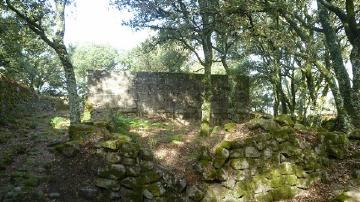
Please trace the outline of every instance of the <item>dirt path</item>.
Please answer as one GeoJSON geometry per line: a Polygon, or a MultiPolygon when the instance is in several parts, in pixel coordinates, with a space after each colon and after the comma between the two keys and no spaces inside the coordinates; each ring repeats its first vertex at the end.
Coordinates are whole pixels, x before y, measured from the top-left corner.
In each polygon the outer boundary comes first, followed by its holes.
{"type": "Polygon", "coordinates": [[[66,111],[61,111],[61,107],[57,108],[57,103],[53,103],[47,99],[41,99],[28,106],[19,112],[19,117],[13,121],[4,126],[0,126],[0,201],[14,201],[37,200],[42,200],[49,195],[43,191],[46,190],[47,183],[51,178],[48,171],[55,159],[54,155],[50,150],[48,146],[56,142],[62,141],[66,139],[66,135],[64,130],[53,129],[50,123],[52,119],[57,116],[66,116],[66,111]]]}

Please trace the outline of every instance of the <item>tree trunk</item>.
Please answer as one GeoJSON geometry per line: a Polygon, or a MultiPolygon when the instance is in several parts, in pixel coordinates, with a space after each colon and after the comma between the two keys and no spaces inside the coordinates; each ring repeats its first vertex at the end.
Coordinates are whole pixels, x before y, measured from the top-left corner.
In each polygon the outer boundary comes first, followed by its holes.
{"type": "Polygon", "coordinates": [[[360,36],[358,36],[353,45],[350,56],[350,60],[352,65],[353,75],[353,98],[352,100],[355,111],[354,111],[358,116],[356,117],[357,119],[355,126],[359,128],[360,126],[360,36]]]}
{"type": "Polygon", "coordinates": [[[201,122],[200,135],[209,135],[211,130],[210,126],[211,120],[211,109],[212,89],[211,74],[211,70],[213,59],[213,48],[211,38],[213,31],[212,23],[210,18],[211,14],[211,9],[214,5],[211,4],[214,2],[203,0],[198,0],[202,22],[203,29],[201,33],[201,43],[204,55],[204,61],[202,64],[204,67],[203,90],[202,97],[201,116],[201,122]]]}
{"type": "Polygon", "coordinates": [[[239,107],[237,104],[236,97],[236,88],[237,84],[236,79],[232,72],[230,70],[226,61],[226,59],[225,57],[221,57],[221,61],[224,68],[228,77],[228,83],[230,91],[230,95],[228,97],[228,102],[229,106],[228,110],[229,114],[229,119],[231,119],[233,121],[237,122],[240,120],[237,111],[239,107]]]}
{"type": "MultiPolygon", "coordinates": [[[[331,74],[329,70],[317,61],[315,64],[318,69],[324,77],[329,86],[334,98],[336,110],[337,110],[338,129],[346,131],[351,129],[352,127],[349,116],[344,108],[344,104],[343,99],[341,96],[340,92],[335,79],[331,74]]],[[[326,61],[327,67],[329,62],[330,61],[326,61]]]]}
{"type": "Polygon", "coordinates": [[[273,79],[275,86],[277,97],[279,104],[281,104],[281,112],[282,114],[286,114],[288,113],[286,99],[285,94],[282,88],[282,83],[281,68],[279,62],[279,55],[277,55],[275,61],[276,59],[274,66],[274,72],[273,79]]]}
{"type": "Polygon", "coordinates": [[[273,112],[274,117],[275,116],[278,116],[279,114],[279,96],[276,88],[275,86],[273,87],[274,91],[273,89],[274,93],[273,91],[274,97],[273,112]]]}
{"type": "Polygon", "coordinates": [[[79,97],[77,93],[77,86],[75,76],[74,69],[67,52],[66,49],[65,45],[61,44],[54,50],[56,51],[63,66],[65,74],[67,91],[68,91],[69,106],[70,114],[70,120],[71,124],[81,123],[80,122],[80,102],[79,97]]]}
{"type": "Polygon", "coordinates": [[[200,135],[209,135],[210,133],[211,113],[211,104],[212,94],[211,75],[211,63],[204,66],[205,70],[205,73],[203,79],[203,90],[202,97],[201,116],[201,124],[200,135]]]}
{"type": "Polygon", "coordinates": [[[324,7],[318,0],[318,5],[320,22],[322,26],[324,31],[325,39],[329,52],[331,56],[333,68],[339,85],[339,90],[341,95],[344,102],[344,107],[351,119],[352,124],[356,127],[360,127],[360,98],[358,93],[353,91],[348,73],[343,62],[342,54],[341,49],[338,38],[335,31],[330,22],[329,15],[328,11],[324,7]]]}

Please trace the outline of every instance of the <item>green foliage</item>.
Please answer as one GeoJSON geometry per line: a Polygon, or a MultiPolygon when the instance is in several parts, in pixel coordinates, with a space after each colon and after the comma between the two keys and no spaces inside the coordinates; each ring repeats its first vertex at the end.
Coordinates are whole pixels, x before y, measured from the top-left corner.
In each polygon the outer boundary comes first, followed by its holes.
{"type": "Polygon", "coordinates": [[[89,44],[91,45],[86,45],[71,47],[70,51],[71,59],[73,64],[78,86],[79,86],[81,92],[79,93],[84,94],[86,90],[86,86],[87,70],[114,70],[119,62],[119,55],[116,49],[115,49],[109,45],[99,45],[89,44]]]}
{"type": "Polygon", "coordinates": [[[0,39],[0,67],[0,73],[10,78],[21,82],[38,91],[50,91],[54,89],[63,88],[63,75],[60,63],[55,53],[42,41],[33,34],[29,29],[25,27],[15,18],[10,15],[4,15],[0,17],[1,36],[0,39]]]}
{"type": "Polygon", "coordinates": [[[92,44],[90,45],[85,45],[73,47],[71,51],[71,56],[77,78],[81,81],[86,80],[87,70],[96,70],[100,69],[109,70],[114,70],[118,63],[118,59],[119,55],[116,49],[109,45],[98,45],[92,44]]]}
{"type": "Polygon", "coordinates": [[[137,47],[122,55],[120,61],[122,65],[126,69],[137,72],[138,71],[163,72],[179,72],[188,71],[189,67],[186,63],[188,59],[189,55],[188,51],[184,49],[176,43],[156,44],[152,44],[156,42],[149,39],[137,47]]]}

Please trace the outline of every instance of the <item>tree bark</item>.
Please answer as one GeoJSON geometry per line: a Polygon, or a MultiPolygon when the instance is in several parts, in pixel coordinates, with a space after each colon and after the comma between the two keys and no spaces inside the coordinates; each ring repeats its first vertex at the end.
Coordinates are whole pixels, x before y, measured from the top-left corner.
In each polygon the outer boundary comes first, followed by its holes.
{"type": "Polygon", "coordinates": [[[65,45],[61,44],[60,44],[56,50],[54,51],[56,51],[63,66],[64,71],[66,80],[66,87],[68,92],[69,104],[70,116],[70,120],[71,124],[80,123],[80,102],[79,97],[77,93],[77,87],[75,75],[74,70],[74,68],[69,57],[68,53],[67,53],[65,45]]]}
{"type": "Polygon", "coordinates": [[[343,62],[342,54],[341,49],[338,38],[335,31],[330,22],[329,13],[320,2],[320,0],[318,0],[318,5],[320,22],[323,28],[326,42],[332,60],[332,64],[339,86],[339,90],[344,102],[344,107],[351,119],[352,124],[356,127],[360,127],[360,108],[359,93],[354,91],[355,90],[351,86],[350,78],[343,62]]]}

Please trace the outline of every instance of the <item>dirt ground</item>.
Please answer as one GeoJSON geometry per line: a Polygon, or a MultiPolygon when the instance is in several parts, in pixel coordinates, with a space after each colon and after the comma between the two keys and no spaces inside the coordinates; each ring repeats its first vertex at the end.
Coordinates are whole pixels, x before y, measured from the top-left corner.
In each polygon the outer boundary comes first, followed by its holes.
{"type": "MultiPolygon", "coordinates": [[[[0,127],[0,201],[12,201],[6,199],[11,196],[25,201],[41,195],[45,201],[85,201],[79,196],[78,189],[92,184],[96,174],[97,167],[103,163],[101,159],[97,158],[94,154],[95,150],[92,145],[86,145],[79,154],[72,158],[66,158],[53,152],[51,146],[59,142],[65,141],[69,138],[66,129],[55,129],[50,123],[54,117],[67,117],[67,111],[48,100],[42,100],[29,107],[14,121],[0,127]]],[[[257,132],[248,130],[245,124],[237,124],[235,131],[228,132],[217,126],[210,137],[202,137],[198,135],[198,122],[188,122],[158,117],[151,117],[143,118],[131,117],[138,120],[137,124],[133,124],[130,128],[131,134],[145,147],[151,149],[158,163],[174,174],[186,176],[189,185],[197,183],[200,179],[199,175],[195,172],[193,166],[202,146],[211,148],[223,139],[231,140],[249,137],[257,132]]],[[[351,178],[354,169],[360,169],[360,142],[352,142],[349,151],[345,160],[333,160],[329,167],[323,172],[322,180],[290,201],[329,201],[342,190],[359,189],[358,183],[351,178]]],[[[313,144],[317,144],[316,139],[312,133],[298,133],[299,138],[304,138],[313,144]]]]}

